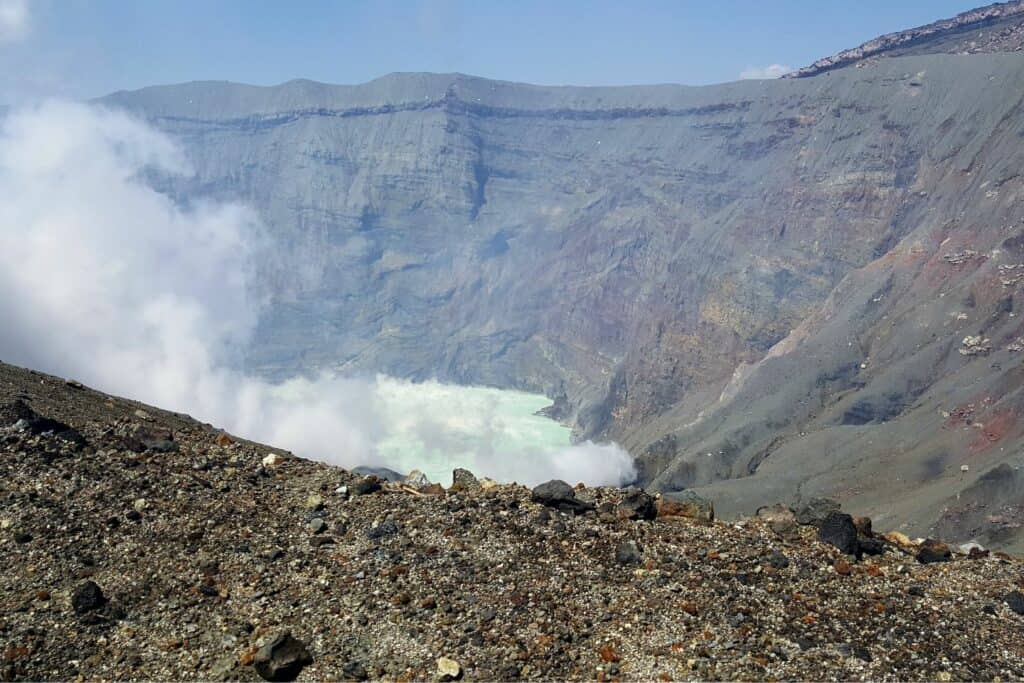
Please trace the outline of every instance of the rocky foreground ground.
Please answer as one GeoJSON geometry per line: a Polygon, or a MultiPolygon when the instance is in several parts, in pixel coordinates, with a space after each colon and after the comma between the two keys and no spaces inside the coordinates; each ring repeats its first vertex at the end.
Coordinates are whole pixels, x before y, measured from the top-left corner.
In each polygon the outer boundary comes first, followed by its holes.
{"type": "Polygon", "coordinates": [[[104,395],[70,382],[0,364],[0,679],[385,679],[396,680],[623,679],[1021,679],[1024,675],[1024,566],[1017,558],[976,549],[967,556],[936,542],[919,542],[870,530],[870,520],[850,518],[822,500],[795,512],[778,506],[742,523],[713,522],[707,502],[684,496],[653,499],[642,492],[548,484],[537,489],[497,484],[460,472],[448,489],[361,476],[234,438],[191,419],[104,395]]]}

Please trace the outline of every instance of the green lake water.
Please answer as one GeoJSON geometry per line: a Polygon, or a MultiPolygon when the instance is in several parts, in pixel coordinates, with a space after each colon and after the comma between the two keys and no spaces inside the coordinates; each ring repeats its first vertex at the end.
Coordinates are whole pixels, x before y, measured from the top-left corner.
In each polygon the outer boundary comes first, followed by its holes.
{"type": "Polygon", "coordinates": [[[546,397],[517,391],[440,384],[436,382],[414,383],[382,378],[378,380],[377,401],[388,422],[388,433],[377,444],[378,455],[391,468],[403,473],[418,468],[432,481],[450,484],[452,470],[458,467],[507,478],[515,473],[534,470],[571,444],[571,430],[552,420],[535,414],[551,403],[546,397]]]}

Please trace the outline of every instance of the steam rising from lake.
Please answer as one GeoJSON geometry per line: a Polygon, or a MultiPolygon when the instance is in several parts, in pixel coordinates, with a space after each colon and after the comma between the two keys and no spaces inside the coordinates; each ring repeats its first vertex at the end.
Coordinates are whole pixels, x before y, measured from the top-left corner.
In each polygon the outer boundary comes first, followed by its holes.
{"type": "Polygon", "coordinates": [[[261,302],[253,295],[252,264],[267,243],[257,215],[244,205],[202,202],[182,207],[144,182],[147,172],[191,174],[187,159],[170,139],[127,115],[77,104],[53,102],[9,114],[0,130],[0,353],[3,360],[79,379],[95,387],[196,416],[242,436],[292,450],[298,454],[346,466],[378,464],[402,471],[417,467],[440,479],[454,466],[467,466],[479,475],[531,483],[554,477],[594,484],[622,484],[635,476],[631,458],[617,445],[569,445],[567,429],[532,414],[547,402],[540,396],[486,389],[410,383],[387,378],[351,378],[328,375],[273,384],[237,371],[239,350],[248,342],[259,317],[261,302]]]}

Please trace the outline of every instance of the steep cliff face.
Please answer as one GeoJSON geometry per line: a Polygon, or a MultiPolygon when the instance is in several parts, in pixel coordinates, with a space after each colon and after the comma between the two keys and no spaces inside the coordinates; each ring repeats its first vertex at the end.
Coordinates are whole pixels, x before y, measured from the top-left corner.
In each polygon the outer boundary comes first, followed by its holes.
{"type": "Polygon", "coordinates": [[[272,377],[329,367],[543,391],[582,435],[617,438],[643,459],[645,482],[662,489],[707,485],[738,509],[768,498],[820,492],[855,498],[878,513],[910,489],[932,491],[911,519],[919,528],[941,515],[946,496],[973,483],[979,471],[1018,453],[1016,323],[1013,296],[1018,254],[1024,54],[934,55],[886,58],[808,78],[702,87],[547,88],[450,75],[398,74],[353,88],[298,81],[271,88],[205,82],[113,94],[104,103],[137,112],[183,141],[198,170],[192,179],[153,180],[183,200],[211,196],[243,199],[262,210],[276,247],[266,283],[274,301],[250,356],[251,367],[272,377]],[[981,349],[960,342],[978,334],[981,349]]]}

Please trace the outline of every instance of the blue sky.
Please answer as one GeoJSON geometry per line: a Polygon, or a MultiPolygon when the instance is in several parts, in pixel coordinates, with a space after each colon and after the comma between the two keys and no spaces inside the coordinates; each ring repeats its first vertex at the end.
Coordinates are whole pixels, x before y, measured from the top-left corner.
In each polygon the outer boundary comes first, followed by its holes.
{"type": "Polygon", "coordinates": [[[980,4],[982,0],[862,0],[856,3],[813,0],[729,0],[512,2],[441,0],[373,1],[157,0],[0,0],[0,103],[52,95],[87,97],[154,84],[213,78],[268,85],[299,77],[338,83],[363,82],[392,71],[456,71],[500,79],[549,84],[711,83],[732,80],[775,64],[796,67],[884,33],[947,17],[980,4]]]}

